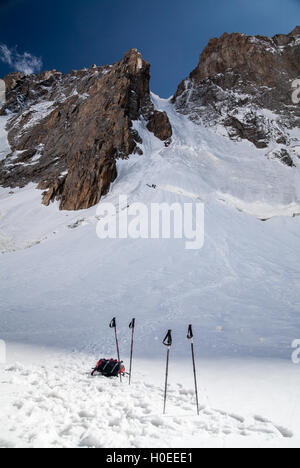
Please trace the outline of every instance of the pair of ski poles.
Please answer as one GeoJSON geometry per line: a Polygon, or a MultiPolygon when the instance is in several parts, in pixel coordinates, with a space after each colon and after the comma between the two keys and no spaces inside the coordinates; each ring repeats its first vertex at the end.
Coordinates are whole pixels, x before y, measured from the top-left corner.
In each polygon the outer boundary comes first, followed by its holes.
{"type": "MultiPolygon", "coordinates": [[[[172,344],[172,330],[168,330],[167,334],[162,343],[168,348],[167,353],[166,371],[165,378],[164,404],[163,414],[167,413],[166,412],[167,394],[168,384],[169,364],[170,356],[170,352],[172,344]]],[[[190,342],[191,346],[192,357],[193,369],[195,389],[196,401],[197,413],[199,417],[199,406],[198,393],[197,378],[195,360],[194,345],[192,325],[189,325],[188,330],[187,338],[190,342]]]]}
{"type": "MultiPolygon", "coordinates": [[[[166,413],[167,394],[168,384],[169,365],[170,357],[170,352],[172,344],[172,330],[169,330],[166,336],[163,341],[163,344],[168,347],[167,356],[166,368],[165,381],[164,404],[164,409],[163,413],[166,413]]],[[[187,338],[190,342],[191,346],[193,369],[194,379],[197,411],[198,416],[199,414],[199,406],[198,393],[197,378],[195,360],[194,346],[192,325],[189,325],[188,330],[187,338]]],[[[130,362],[129,381],[129,385],[131,384],[132,370],[133,354],[134,342],[135,322],[135,318],[133,318],[128,327],[132,330],[131,341],[130,362]]],[[[116,346],[117,350],[118,360],[120,363],[120,353],[118,337],[117,328],[116,318],[113,318],[109,326],[114,329],[115,333],[116,346]]],[[[122,376],[120,373],[120,380],[122,383],[122,376]]]]}
{"type": "MultiPolygon", "coordinates": [[[[134,340],[135,322],[135,318],[133,318],[129,325],[129,327],[132,331],[131,342],[130,363],[129,380],[129,386],[131,383],[132,370],[133,354],[134,340]]],[[[118,337],[117,328],[116,318],[114,317],[110,323],[109,328],[114,328],[115,334],[116,346],[117,350],[118,360],[120,363],[120,353],[118,337]]],[[[120,380],[122,383],[122,376],[120,372],[120,380]]]]}

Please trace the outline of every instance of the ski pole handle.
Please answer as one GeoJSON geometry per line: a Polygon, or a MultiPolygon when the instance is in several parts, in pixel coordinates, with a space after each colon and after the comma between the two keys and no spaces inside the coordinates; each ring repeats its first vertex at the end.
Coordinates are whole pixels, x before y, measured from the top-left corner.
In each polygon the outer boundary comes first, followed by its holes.
{"type": "Polygon", "coordinates": [[[168,346],[166,347],[170,347],[172,344],[172,330],[168,330],[168,331],[163,341],[163,345],[168,346]]]}
{"type": "Polygon", "coordinates": [[[111,328],[116,328],[116,318],[113,318],[110,323],[109,326],[111,328]]]}
{"type": "Polygon", "coordinates": [[[130,330],[131,329],[134,329],[135,327],[135,320],[137,319],[133,318],[129,325],[130,330]]]}
{"type": "Polygon", "coordinates": [[[194,335],[193,334],[192,325],[189,325],[188,330],[187,339],[192,340],[194,335]]]}

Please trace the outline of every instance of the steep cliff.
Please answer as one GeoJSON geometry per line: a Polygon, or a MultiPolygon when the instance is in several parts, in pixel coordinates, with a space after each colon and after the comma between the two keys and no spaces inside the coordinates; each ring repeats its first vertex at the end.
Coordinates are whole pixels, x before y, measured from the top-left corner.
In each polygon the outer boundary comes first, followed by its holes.
{"type": "Polygon", "coordinates": [[[39,188],[44,190],[43,202],[47,205],[55,199],[60,200],[60,209],[75,210],[88,208],[99,202],[100,198],[108,192],[110,185],[117,177],[116,160],[141,151],[137,143],[142,143],[139,135],[133,128],[132,121],[142,119],[148,122],[148,129],[168,145],[170,141],[172,131],[167,115],[156,111],[151,101],[149,88],[150,66],[136,49],[131,49],[121,61],[111,66],[97,67],[97,66],[63,75],[55,71],[45,72],[39,75],[25,76],[19,73],[8,75],[4,80],[6,84],[6,103],[0,111],[2,115],[11,114],[7,127],[11,152],[4,160],[0,161],[0,185],[9,187],[24,186],[30,182],[36,182],[39,188]]]}
{"type": "MultiPolygon", "coordinates": [[[[121,61],[112,65],[74,71],[64,75],[54,70],[35,75],[26,76],[20,73],[13,73],[4,78],[6,86],[6,102],[0,109],[0,115],[5,116],[10,151],[0,154],[0,187],[23,187],[32,181],[43,192],[43,203],[47,205],[57,199],[61,209],[76,210],[88,208],[98,203],[102,196],[108,193],[112,182],[117,178],[117,159],[125,159],[132,153],[142,153],[141,144],[142,140],[133,122],[142,119],[144,127],[167,145],[171,143],[172,129],[167,112],[156,110],[152,102],[149,88],[150,66],[136,49],[131,49],[121,61]]],[[[193,122],[209,127],[221,135],[236,141],[247,140],[263,151],[267,158],[279,160],[282,164],[292,167],[297,166],[300,144],[294,130],[300,128],[300,106],[292,102],[293,82],[300,77],[300,27],[296,27],[290,34],[270,37],[226,33],[218,39],[212,39],[201,55],[198,66],[179,86],[172,102],[177,112],[188,116],[193,122]]]]}
{"type": "Polygon", "coordinates": [[[272,152],[288,164],[292,165],[293,142],[289,130],[300,126],[300,107],[292,103],[292,82],[300,76],[300,27],[298,26],[289,35],[277,35],[272,38],[260,36],[247,36],[238,33],[230,34],[225,33],[221,38],[212,39],[201,55],[199,64],[186,80],[182,82],[173,98],[177,111],[189,116],[191,120],[208,126],[225,127],[230,138],[235,139],[247,139],[259,148],[267,148],[271,141],[279,146],[272,152]]]}

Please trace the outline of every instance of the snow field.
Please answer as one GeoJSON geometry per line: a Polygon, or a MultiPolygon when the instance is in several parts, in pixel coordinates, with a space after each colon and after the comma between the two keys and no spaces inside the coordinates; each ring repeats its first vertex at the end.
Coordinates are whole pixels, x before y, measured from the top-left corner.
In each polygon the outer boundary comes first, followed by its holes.
{"type": "MultiPolygon", "coordinates": [[[[52,358],[38,364],[18,363],[6,366],[5,370],[0,371],[1,400],[5,399],[5,387],[9,396],[5,406],[1,406],[1,426],[0,447],[60,448],[94,448],[199,447],[203,446],[220,447],[251,447],[294,446],[298,443],[290,429],[273,422],[267,417],[256,414],[246,414],[222,410],[212,407],[206,388],[200,387],[200,417],[196,415],[194,390],[183,383],[176,383],[174,368],[168,390],[167,415],[162,416],[163,398],[163,379],[164,361],[157,362],[154,370],[153,364],[147,367],[147,363],[136,359],[132,385],[128,386],[128,378],[124,378],[122,383],[117,379],[109,379],[99,376],[91,377],[88,371],[89,365],[93,365],[90,356],[81,354],[55,354],[52,358]]],[[[179,363],[177,373],[182,374],[184,366],[179,363]]],[[[210,372],[207,366],[205,372],[210,372]]]]}

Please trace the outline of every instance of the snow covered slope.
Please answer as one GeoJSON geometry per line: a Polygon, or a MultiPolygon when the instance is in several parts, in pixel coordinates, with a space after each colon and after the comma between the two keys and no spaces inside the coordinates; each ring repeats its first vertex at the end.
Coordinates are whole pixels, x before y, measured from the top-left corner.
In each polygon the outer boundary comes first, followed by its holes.
{"type": "Polygon", "coordinates": [[[218,448],[241,447],[299,447],[299,419],[296,413],[300,379],[293,371],[292,365],[270,360],[263,360],[256,362],[245,360],[198,360],[199,375],[200,417],[196,412],[191,363],[171,359],[167,415],[162,417],[164,362],[151,360],[134,360],[133,384],[129,388],[127,379],[113,381],[100,377],[91,378],[87,370],[91,362],[91,355],[79,353],[69,354],[23,346],[10,346],[10,361],[1,380],[0,406],[1,418],[0,447],[66,447],[99,448],[128,447],[132,448],[153,447],[214,447],[218,448]],[[22,363],[13,361],[22,355],[22,363]]]}
{"type": "Polygon", "coordinates": [[[5,127],[7,123],[8,119],[8,117],[4,116],[0,116],[0,160],[4,159],[4,158],[10,151],[9,145],[7,139],[7,134],[5,130],[5,127]]]}
{"type": "Polygon", "coordinates": [[[300,218],[299,167],[291,168],[275,160],[267,160],[264,153],[249,142],[234,142],[210,129],[195,125],[184,116],[176,113],[171,103],[153,96],[156,109],[167,111],[174,131],[172,144],[168,148],[146,130],[143,122],[134,123],[143,139],[143,156],[134,155],[127,161],[118,161],[118,177],[109,194],[102,200],[118,204],[119,195],[127,195],[129,204],[138,201],[149,205],[153,202],[183,203],[201,200],[205,203],[205,246],[199,251],[186,251],[184,240],[101,240],[96,236],[97,208],[76,212],[59,211],[56,203],[48,207],[40,205],[40,192],[30,185],[19,190],[0,189],[0,292],[1,336],[12,350],[17,349],[8,367],[0,375],[8,396],[2,396],[1,414],[10,429],[0,429],[2,445],[101,446],[182,445],[249,445],[262,446],[299,445],[299,418],[294,410],[299,394],[299,369],[291,363],[291,342],[300,336],[299,297],[300,275],[300,218]],[[89,402],[95,395],[100,407],[112,391],[119,409],[124,393],[117,384],[90,380],[86,373],[100,355],[110,356],[114,351],[113,336],[107,325],[113,316],[118,316],[122,356],[128,356],[129,335],[128,324],[133,315],[137,318],[136,353],[140,358],[136,385],[126,396],[123,406],[127,422],[120,423],[122,410],[97,409],[95,416],[89,402]],[[193,409],[193,395],[186,390],[187,363],[191,359],[185,331],[189,322],[194,324],[197,356],[200,360],[202,414],[188,423],[185,418],[193,409]],[[179,402],[180,412],[170,406],[170,416],[162,419],[160,408],[165,353],[160,340],[169,327],[174,332],[173,363],[180,362],[172,375],[172,402],[179,402]],[[35,357],[43,345],[51,349],[63,349],[63,355],[49,360],[50,369],[40,369],[35,357]],[[143,360],[149,360],[157,371],[150,375],[151,388],[143,371],[143,360]],[[24,345],[37,346],[33,360],[23,357],[24,345]],[[248,392],[265,379],[255,397],[248,392]],[[232,385],[241,391],[232,399],[232,385]],[[103,412],[109,415],[106,426],[103,422],[103,412]],[[81,353],[79,357],[70,354],[74,349],[81,353]],[[270,388],[275,399],[270,403],[270,388]],[[70,413],[70,419],[65,424],[65,415],[70,413]],[[163,440],[163,428],[169,428],[163,440]],[[14,360],[21,361],[21,365],[13,365],[14,360]],[[70,397],[70,388],[77,388],[70,397]],[[207,396],[214,401],[207,405],[207,396]]]}
{"type": "MultiPolygon", "coordinates": [[[[1,272],[2,308],[13,323],[17,320],[19,337],[24,340],[31,326],[38,343],[60,344],[57,327],[61,328],[70,347],[78,344],[70,330],[70,326],[82,333],[82,310],[87,309],[90,319],[84,326],[93,331],[89,339],[79,340],[82,344],[99,340],[94,325],[100,316],[107,320],[121,308],[124,315],[140,314],[146,322],[143,339],[153,340],[153,326],[162,332],[171,320],[185,324],[187,319],[196,320],[202,335],[202,348],[210,354],[218,345],[229,354],[244,351],[248,354],[289,358],[291,340],[297,338],[299,327],[299,222],[300,205],[298,183],[299,171],[282,165],[277,161],[269,161],[248,142],[236,143],[195,125],[173,111],[169,102],[154,98],[156,106],[168,111],[174,130],[173,144],[167,148],[144,129],[142,123],[135,123],[143,137],[144,156],[132,156],[130,161],[119,161],[119,176],[106,200],[118,205],[119,195],[127,195],[129,204],[136,202],[193,202],[190,192],[205,203],[205,244],[202,250],[192,252],[184,250],[184,240],[100,240],[96,234],[97,217],[96,208],[78,212],[60,212],[55,204],[48,207],[40,206],[40,193],[31,186],[10,193],[9,189],[0,189],[2,252],[17,251],[1,256],[1,272]],[[149,188],[147,184],[156,185],[156,189],[149,188]]],[[[10,322],[1,332],[10,339],[10,322]]]]}

